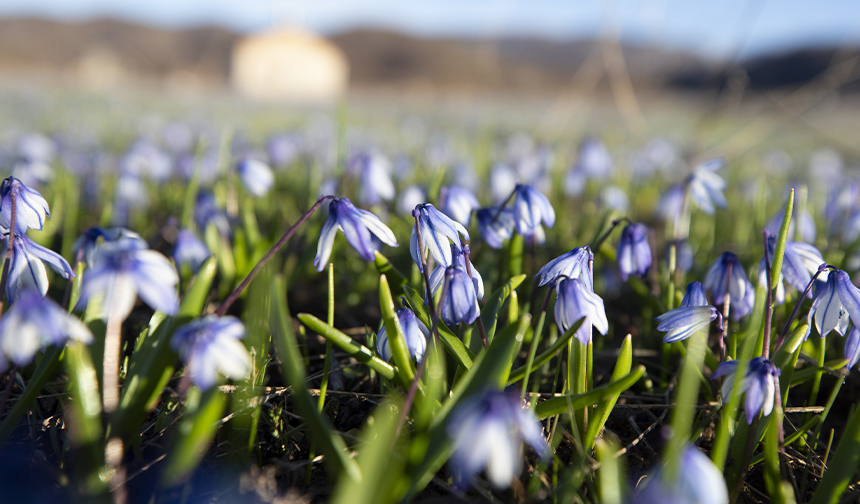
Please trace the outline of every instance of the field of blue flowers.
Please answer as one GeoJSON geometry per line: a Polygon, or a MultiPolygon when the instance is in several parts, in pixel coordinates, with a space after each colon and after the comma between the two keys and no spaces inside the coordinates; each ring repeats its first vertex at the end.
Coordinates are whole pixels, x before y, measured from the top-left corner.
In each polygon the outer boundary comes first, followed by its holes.
{"type": "Polygon", "coordinates": [[[345,503],[450,502],[658,503],[855,502],[860,496],[860,413],[856,412],[860,353],[860,178],[841,152],[815,141],[730,148],[731,133],[703,130],[621,134],[604,130],[551,136],[513,121],[368,112],[347,109],[242,115],[193,109],[143,110],[101,102],[50,109],[20,99],[6,111],[0,143],[0,223],[4,242],[0,313],[0,460],[3,502],[228,503],[340,502],[345,503]]]}

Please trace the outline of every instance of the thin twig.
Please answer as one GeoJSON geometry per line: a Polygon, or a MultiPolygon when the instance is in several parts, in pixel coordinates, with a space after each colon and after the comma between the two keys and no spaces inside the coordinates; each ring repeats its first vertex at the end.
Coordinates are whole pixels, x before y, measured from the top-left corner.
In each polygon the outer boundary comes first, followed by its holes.
{"type": "Polygon", "coordinates": [[[332,194],[325,196],[321,196],[312,207],[301,216],[296,223],[291,226],[281,238],[254,267],[246,277],[226,299],[216,311],[215,314],[219,316],[223,316],[234,302],[235,302],[256,276],[268,263],[274,256],[286,243],[300,226],[327,200],[336,199],[332,194]]]}

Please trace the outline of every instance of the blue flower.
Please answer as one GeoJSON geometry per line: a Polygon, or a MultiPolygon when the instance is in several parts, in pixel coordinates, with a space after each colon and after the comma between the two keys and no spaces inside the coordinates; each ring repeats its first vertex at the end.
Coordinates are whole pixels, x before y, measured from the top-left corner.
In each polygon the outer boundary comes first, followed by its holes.
{"type": "Polygon", "coordinates": [[[747,314],[752,310],[755,300],[755,291],[735,253],[725,251],[710,267],[707,271],[704,283],[705,288],[710,291],[715,305],[722,304],[728,292],[730,298],[731,318],[736,321],[747,314]],[[732,272],[729,278],[729,268],[732,272]]]}
{"type": "Polygon", "coordinates": [[[463,225],[453,220],[435,208],[432,204],[427,203],[417,206],[413,211],[413,216],[417,216],[417,223],[413,227],[410,239],[410,251],[413,259],[423,273],[423,261],[424,251],[419,249],[416,227],[420,227],[421,235],[424,248],[429,250],[435,261],[442,266],[447,267],[453,265],[450,244],[451,243],[462,249],[460,234],[468,240],[470,235],[463,225]]]}
{"type": "MultiPolygon", "coordinates": [[[[781,274],[784,278],[794,289],[803,292],[821,265],[825,263],[821,253],[817,248],[806,243],[787,241],[785,249],[781,274]]],[[[767,242],[767,250],[768,258],[772,264],[776,246],[776,236],[769,236],[767,242]]],[[[817,279],[823,283],[827,277],[827,273],[822,273],[817,279]]],[[[766,264],[764,257],[761,262],[760,268],[766,264]]],[[[807,296],[812,299],[812,290],[807,296]]]]}
{"type": "Polygon", "coordinates": [[[663,339],[664,343],[671,343],[689,338],[694,333],[707,326],[714,320],[718,318],[719,314],[716,308],[708,304],[702,284],[698,282],[691,282],[688,286],[680,307],[655,318],[660,323],[657,328],[658,331],[667,332],[663,339]]]}
{"type": "Polygon", "coordinates": [[[266,147],[270,162],[277,167],[284,167],[290,164],[301,155],[303,148],[303,138],[297,133],[276,134],[269,138],[266,147]]]}
{"type": "MultiPolygon", "coordinates": [[[[799,234],[801,240],[810,243],[815,241],[817,233],[816,225],[807,207],[799,216],[800,231],[799,234]]],[[[780,230],[785,211],[783,207],[779,212],[772,217],[766,224],[765,229],[774,236],[778,235],[780,230]]],[[[795,230],[795,220],[794,213],[788,229],[789,236],[794,236],[795,230]]]]}
{"type": "Polygon", "coordinates": [[[274,184],[274,174],[271,168],[261,161],[251,158],[245,158],[238,163],[237,170],[241,180],[245,188],[249,193],[258,198],[265,196],[274,184]]]}
{"type": "Polygon", "coordinates": [[[396,209],[399,214],[412,216],[411,215],[412,210],[417,206],[426,201],[426,195],[423,189],[416,185],[410,185],[399,191],[396,204],[396,209]]]}
{"type": "Polygon", "coordinates": [[[515,227],[514,211],[510,208],[505,208],[499,214],[497,206],[489,208],[482,208],[476,212],[477,223],[480,232],[486,243],[492,248],[497,249],[501,249],[504,241],[510,238],[513,234],[515,227]]]}
{"type": "Polygon", "coordinates": [[[585,137],[579,145],[578,154],[578,158],[573,170],[581,172],[589,178],[596,179],[605,179],[610,177],[613,169],[613,161],[608,150],[600,139],[592,137],[585,137]]]}
{"type": "Polygon", "coordinates": [[[251,369],[250,356],[244,345],[239,340],[245,335],[245,327],[237,318],[230,316],[219,317],[215,315],[209,315],[178,328],[171,337],[171,347],[187,366],[189,375],[193,383],[202,390],[207,390],[217,383],[219,372],[235,380],[247,378],[251,369]]]}
{"type": "Polygon", "coordinates": [[[496,488],[506,488],[519,474],[522,467],[522,442],[531,446],[540,457],[549,456],[549,450],[543,437],[541,424],[531,410],[524,408],[517,393],[492,391],[463,399],[452,412],[447,428],[448,437],[453,440],[455,448],[450,463],[455,482],[461,488],[471,482],[485,468],[487,478],[496,488]]]}
{"type": "Polygon", "coordinates": [[[847,368],[850,369],[860,360],[860,330],[858,330],[856,326],[853,326],[846,336],[844,348],[844,356],[848,361],[847,368]]]}
{"type": "Polygon", "coordinates": [[[379,238],[382,242],[394,247],[398,246],[396,239],[392,231],[380,221],[380,219],[370,212],[355,207],[349,199],[345,198],[332,200],[329,206],[329,215],[321,230],[316,257],[313,263],[319,272],[325,268],[330,257],[335,236],[338,229],[342,231],[348,242],[358,251],[362,258],[368,261],[372,261],[378,248],[377,244],[372,239],[371,234],[379,238]]]}
{"type": "Polygon", "coordinates": [[[229,219],[226,213],[218,204],[214,194],[208,191],[202,191],[197,194],[194,212],[195,223],[198,229],[204,232],[209,224],[213,224],[222,236],[229,236],[231,232],[229,219]]]}
{"type": "Polygon", "coordinates": [[[450,186],[445,186],[440,189],[439,201],[440,205],[440,210],[454,220],[465,226],[469,225],[472,212],[480,207],[477,197],[469,190],[459,186],[454,185],[450,186]]]}
{"type": "Polygon", "coordinates": [[[662,470],[657,470],[634,495],[631,500],[631,504],[727,504],[729,499],[724,476],[709,458],[694,446],[687,446],[685,450],[681,461],[676,482],[667,482],[662,470]]]}
{"type": "Polygon", "coordinates": [[[556,322],[561,333],[565,332],[576,322],[583,317],[587,317],[574,335],[584,346],[592,340],[592,326],[599,331],[602,335],[606,335],[608,331],[608,323],[602,298],[593,292],[589,286],[578,278],[562,278],[557,285],[557,297],[554,311],[556,322]]]}
{"type": "Polygon", "coordinates": [[[88,266],[93,266],[93,256],[97,247],[107,243],[113,242],[110,246],[124,249],[129,248],[144,249],[148,248],[146,241],[138,234],[125,228],[119,227],[106,229],[99,227],[93,227],[84,231],[75,241],[72,248],[76,258],[84,260],[88,266]]]}
{"type": "Polygon", "coordinates": [[[517,184],[515,191],[514,211],[514,215],[517,231],[524,236],[528,236],[533,235],[542,222],[549,227],[553,227],[555,220],[555,213],[548,199],[539,191],[530,185],[524,184],[517,184]]]}
{"type": "Polygon", "coordinates": [[[369,205],[374,205],[394,199],[396,192],[390,175],[391,169],[391,162],[379,153],[363,153],[355,156],[348,162],[347,171],[358,175],[359,185],[359,198],[362,203],[369,205]]]}
{"type": "MultiPolygon", "coordinates": [[[[31,241],[26,235],[16,233],[13,247],[6,288],[6,295],[10,302],[14,302],[20,292],[26,288],[33,287],[38,289],[43,295],[47,293],[48,287],[48,278],[43,262],[47,263],[59,274],[67,279],[75,275],[69,263],[60,255],[31,241]]],[[[4,250],[8,247],[8,237],[5,241],[4,250]]]]}
{"type": "Polygon", "coordinates": [[[655,213],[661,218],[667,221],[671,220],[675,220],[679,218],[684,210],[684,203],[686,196],[685,187],[681,184],[676,184],[664,192],[659,202],[655,213]]]}
{"type": "Polygon", "coordinates": [[[725,162],[721,159],[716,159],[704,163],[696,167],[693,173],[687,180],[687,187],[691,198],[699,207],[705,213],[711,215],[715,212],[715,207],[723,208],[727,207],[726,199],[722,191],[726,188],[726,183],[720,176],[715,173],[725,162]]]}
{"type": "MultiPolygon", "coordinates": [[[[776,385],[774,380],[780,376],[780,369],[769,360],[763,357],[757,357],[750,361],[746,376],[740,385],[741,391],[746,393],[745,406],[745,416],[749,425],[761,410],[765,417],[770,414],[774,406],[776,385]]],[[[712,381],[722,376],[727,376],[722,388],[722,395],[725,402],[731,396],[735,382],[736,371],[740,363],[734,360],[721,363],[711,377],[712,381]]]]}
{"type": "Polygon", "coordinates": [[[83,309],[94,295],[103,294],[103,300],[99,310],[99,317],[104,318],[115,316],[124,319],[130,314],[138,296],[154,309],[169,315],[175,314],[178,309],[178,299],[176,289],[179,278],[174,266],[161,254],[153,250],[134,248],[133,242],[106,242],[96,248],[93,258],[93,266],[85,271],[82,281],[80,296],[76,309],[83,309]]]}
{"type": "MultiPolygon", "coordinates": [[[[407,348],[411,356],[420,362],[423,356],[430,333],[428,329],[415,315],[410,309],[398,309],[397,314],[403,333],[407,348]]],[[[383,325],[380,329],[377,335],[377,351],[384,361],[391,361],[392,354],[385,326],[383,325]]]]}
{"type": "Polygon", "coordinates": [[[694,307],[709,306],[705,292],[705,289],[702,283],[695,281],[688,284],[681,302],[680,307],[694,307]]]}
{"type": "Polygon", "coordinates": [[[178,231],[174,245],[173,256],[176,263],[179,267],[187,266],[191,272],[197,272],[201,265],[211,254],[205,243],[192,231],[188,229],[182,229],[178,231]]]}
{"type": "Polygon", "coordinates": [[[836,270],[829,273],[825,285],[816,294],[808,316],[808,323],[810,327],[807,333],[807,338],[811,329],[813,317],[817,328],[822,338],[834,330],[840,335],[844,335],[849,323],[849,317],[857,324],[860,319],[860,289],[853,285],[847,273],[841,270],[836,270]]]}
{"type": "Polygon", "coordinates": [[[628,275],[636,275],[644,278],[647,274],[652,262],[651,248],[648,239],[648,229],[644,224],[638,223],[633,223],[624,228],[618,245],[617,254],[617,261],[622,281],[627,281],[628,275]]]}
{"type": "Polygon", "coordinates": [[[173,163],[171,157],[165,152],[146,140],[138,140],[131,146],[120,160],[119,165],[120,172],[124,176],[131,176],[137,179],[145,177],[157,182],[162,182],[168,180],[171,176],[173,172],[173,163]]]}
{"type": "MultiPolygon", "coordinates": [[[[468,273],[471,271],[471,275],[475,290],[477,299],[483,299],[484,295],[484,287],[481,275],[470,260],[469,263],[470,269],[466,270],[465,258],[465,254],[453,244],[451,245],[452,259],[452,265],[459,268],[468,273]]],[[[444,281],[446,268],[442,265],[436,267],[430,277],[431,292],[435,295],[442,286],[444,281]]]]}
{"type": "Polygon", "coordinates": [[[92,342],[92,335],[89,329],[78,319],[72,316],[53,301],[44,297],[40,291],[28,287],[20,292],[16,301],[0,320],[0,372],[6,372],[9,360],[19,366],[27,365],[38,351],[52,345],[63,345],[68,338],[87,343],[92,342]]]}
{"type": "Polygon", "coordinates": [[[439,302],[440,306],[441,318],[447,325],[452,326],[461,323],[472,324],[480,314],[477,296],[474,282],[465,269],[458,266],[450,266],[445,271],[445,281],[442,285],[443,291],[439,302]],[[444,287],[447,282],[447,288],[444,287]]]}
{"type": "Polygon", "coordinates": [[[550,261],[540,269],[535,278],[540,277],[539,287],[555,281],[561,277],[578,278],[593,290],[593,286],[589,269],[589,262],[593,261],[594,256],[589,246],[577,247],[566,253],[550,261]]]}
{"type": "Polygon", "coordinates": [[[660,323],[657,328],[658,331],[667,332],[663,339],[664,343],[672,343],[689,338],[691,335],[705,327],[718,317],[718,313],[715,307],[710,306],[701,306],[679,307],[655,318],[660,323]]]}
{"type": "Polygon", "coordinates": [[[46,216],[50,215],[48,203],[37,191],[28,187],[15,177],[7,177],[0,185],[0,196],[2,200],[0,204],[0,224],[4,230],[8,230],[11,226],[12,195],[15,194],[16,204],[16,213],[15,234],[25,234],[28,228],[42,230],[46,216]]]}

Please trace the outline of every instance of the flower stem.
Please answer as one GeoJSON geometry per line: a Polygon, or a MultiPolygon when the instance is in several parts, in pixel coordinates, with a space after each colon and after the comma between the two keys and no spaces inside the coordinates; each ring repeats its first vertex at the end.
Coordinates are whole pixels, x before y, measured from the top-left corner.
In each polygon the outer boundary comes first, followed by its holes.
{"type": "Polygon", "coordinates": [[[623,217],[618,219],[613,220],[609,229],[596,239],[594,243],[591,247],[591,250],[595,251],[599,251],[601,246],[619,224],[626,221],[628,224],[632,223],[628,217],[623,217]]]}
{"type": "Polygon", "coordinates": [[[292,236],[295,232],[324,202],[336,198],[334,195],[326,195],[319,198],[313,206],[300,217],[296,223],[291,226],[281,238],[254,267],[246,277],[226,299],[216,311],[215,314],[222,317],[244,291],[250,283],[292,236]]]}

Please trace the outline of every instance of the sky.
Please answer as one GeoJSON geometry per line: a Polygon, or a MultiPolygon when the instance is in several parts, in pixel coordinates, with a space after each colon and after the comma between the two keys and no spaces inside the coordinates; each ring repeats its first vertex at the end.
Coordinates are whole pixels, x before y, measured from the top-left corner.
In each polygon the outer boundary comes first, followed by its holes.
{"type": "Polygon", "coordinates": [[[860,45],[860,0],[588,0],[181,0],[0,0],[0,17],[37,16],[63,20],[82,20],[100,17],[112,17],[161,27],[178,28],[209,24],[219,25],[241,32],[250,32],[282,25],[298,26],[326,34],[367,27],[391,29],[422,36],[485,39],[509,36],[522,36],[567,40],[607,35],[620,37],[623,41],[680,49],[715,59],[743,58],[810,45],[860,45]]]}

